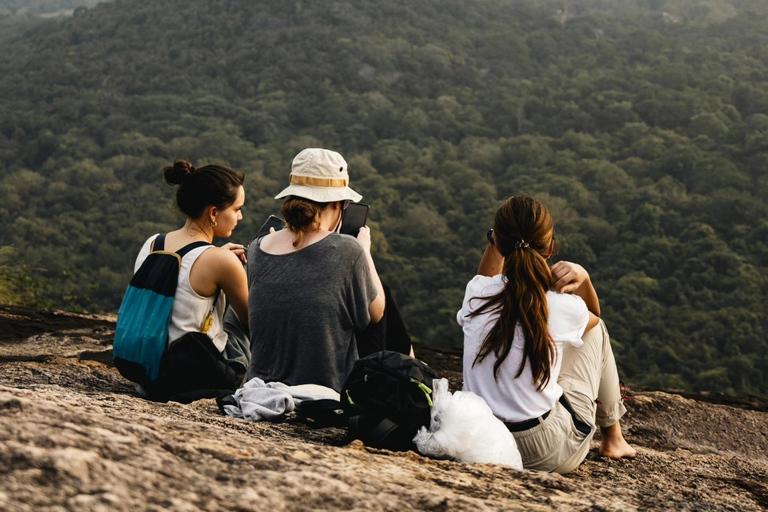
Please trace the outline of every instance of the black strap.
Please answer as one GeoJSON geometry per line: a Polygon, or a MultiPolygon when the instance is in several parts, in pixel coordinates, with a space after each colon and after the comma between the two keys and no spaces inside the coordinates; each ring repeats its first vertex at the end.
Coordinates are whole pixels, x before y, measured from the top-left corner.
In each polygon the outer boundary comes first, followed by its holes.
{"type": "Polygon", "coordinates": [[[167,234],[163,233],[158,235],[155,239],[153,243],[153,251],[163,251],[164,249],[164,244],[166,236],[166,235],[167,234]]]}
{"type": "MultiPolygon", "coordinates": [[[[195,249],[200,247],[213,245],[203,241],[195,241],[177,250],[176,254],[183,258],[186,254],[195,249]]],[[[156,237],[153,243],[153,252],[158,251],[163,251],[166,234],[162,233],[156,237]]],[[[218,288],[215,294],[211,313],[214,309],[222,288],[218,288]]]]}
{"type": "Polygon", "coordinates": [[[564,393],[560,398],[559,401],[563,406],[567,410],[571,416],[575,427],[581,432],[586,435],[590,434],[593,428],[587,423],[581,420],[576,413],[564,393]]]}
{"type": "Polygon", "coordinates": [[[189,244],[174,252],[182,257],[191,251],[197,248],[212,245],[206,242],[201,241],[197,241],[189,244]]]}
{"type": "Polygon", "coordinates": [[[361,439],[365,443],[377,447],[384,446],[388,437],[400,426],[388,418],[374,418],[363,415],[350,416],[348,421],[350,432],[353,436],[361,439]]]}
{"type": "MultiPolygon", "coordinates": [[[[175,251],[179,256],[183,258],[186,254],[195,249],[204,246],[213,245],[203,241],[197,241],[189,244],[175,251]]],[[[152,252],[160,251],[164,250],[166,235],[167,234],[163,233],[158,235],[155,239],[153,243],[152,252]]]]}
{"type": "MultiPolygon", "coordinates": [[[[564,393],[558,400],[561,404],[571,416],[576,429],[586,435],[590,433],[592,429],[590,425],[580,419],[573,408],[564,393]]],[[[548,411],[539,417],[524,421],[515,423],[505,422],[505,426],[512,432],[519,432],[531,429],[537,426],[545,420],[549,415],[551,411],[548,411]]]]}
{"type": "MultiPolygon", "coordinates": [[[[195,249],[201,247],[212,245],[206,242],[201,241],[197,241],[189,244],[176,251],[176,254],[183,258],[186,254],[195,249]]],[[[214,298],[213,305],[211,309],[211,313],[214,310],[220,293],[222,288],[217,288],[214,298]]],[[[164,236],[163,234],[159,236],[164,236]]]]}
{"type": "Polygon", "coordinates": [[[505,426],[507,427],[510,432],[520,432],[531,429],[537,426],[543,422],[549,415],[551,411],[547,411],[539,417],[534,418],[520,422],[505,422],[505,426]]]}
{"type": "Polygon", "coordinates": [[[372,439],[377,444],[385,445],[386,441],[391,434],[400,426],[388,418],[383,418],[376,426],[372,431],[370,435],[372,439]]]}

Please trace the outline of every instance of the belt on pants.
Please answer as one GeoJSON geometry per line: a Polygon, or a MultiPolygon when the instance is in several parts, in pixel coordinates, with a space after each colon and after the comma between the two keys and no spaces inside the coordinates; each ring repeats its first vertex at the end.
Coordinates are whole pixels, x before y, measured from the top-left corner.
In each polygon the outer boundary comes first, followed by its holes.
{"type": "MultiPolygon", "coordinates": [[[[539,425],[544,422],[551,412],[551,409],[538,417],[520,422],[513,423],[511,422],[505,422],[505,425],[510,432],[519,432],[531,429],[539,425]]],[[[592,427],[580,419],[576,414],[568,400],[563,393],[558,400],[570,414],[577,430],[587,435],[592,431],[592,427]]]]}

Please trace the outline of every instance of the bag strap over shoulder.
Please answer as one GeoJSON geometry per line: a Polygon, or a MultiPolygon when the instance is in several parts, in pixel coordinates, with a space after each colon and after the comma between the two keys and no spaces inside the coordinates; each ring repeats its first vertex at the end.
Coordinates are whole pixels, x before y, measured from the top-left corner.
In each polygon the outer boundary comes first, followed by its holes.
{"type": "Polygon", "coordinates": [[[198,242],[193,242],[187,245],[176,251],[175,251],[178,255],[182,257],[191,251],[195,249],[200,247],[212,245],[206,242],[200,241],[196,241],[198,242]]]}
{"type": "Polygon", "coordinates": [[[164,244],[166,236],[166,234],[164,233],[160,233],[155,239],[153,243],[152,250],[152,252],[159,251],[163,251],[164,249],[164,244]]]}
{"type": "MultiPolygon", "coordinates": [[[[184,257],[188,253],[196,248],[213,245],[203,241],[197,241],[189,244],[175,251],[180,257],[184,257]]],[[[164,251],[165,247],[166,234],[162,233],[157,236],[153,242],[152,252],[164,251]]]]}
{"type": "MultiPolygon", "coordinates": [[[[197,241],[186,245],[174,252],[182,258],[191,251],[200,247],[213,245],[203,241],[197,241]]],[[[166,235],[165,233],[161,233],[154,239],[152,252],[164,251],[164,246],[166,235]]],[[[211,315],[213,312],[222,288],[218,288],[214,296],[213,306],[211,309],[211,315]]]]}

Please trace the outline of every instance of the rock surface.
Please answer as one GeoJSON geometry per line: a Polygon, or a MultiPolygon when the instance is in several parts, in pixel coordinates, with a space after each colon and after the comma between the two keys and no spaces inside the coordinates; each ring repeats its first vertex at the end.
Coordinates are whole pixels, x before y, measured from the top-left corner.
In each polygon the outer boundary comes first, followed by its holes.
{"type": "MultiPolygon", "coordinates": [[[[221,415],[213,400],[202,400],[189,405],[152,403],[138,398],[110,364],[114,318],[0,307],[0,511],[64,510],[91,511],[132,510],[216,511],[299,510],[481,510],[763,510],[768,508],[768,412],[709,403],[660,392],[636,392],[624,424],[627,439],[639,449],[636,461],[612,461],[599,458],[596,443],[584,464],[568,476],[516,471],[500,466],[432,460],[412,453],[397,453],[366,448],[358,441],[349,442],[343,429],[312,429],[291,416],[283,423],[251,423],[221,415]]],[[[460,383],[460,355],[421,348],[419,354],[455,385],[460,383]]]]}

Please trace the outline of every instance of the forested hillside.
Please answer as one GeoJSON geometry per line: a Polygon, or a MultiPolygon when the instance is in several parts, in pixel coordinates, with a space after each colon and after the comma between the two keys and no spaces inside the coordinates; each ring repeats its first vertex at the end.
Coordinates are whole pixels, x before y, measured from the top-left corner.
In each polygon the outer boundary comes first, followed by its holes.
{"type": "Polygon", "coordinates": [[[462,335],[454,320],[466,283],[476,269],[495,207],[508,194],[531,193],[545,201],[554,212],[560,248],[556,257],[581,262],[594,278],[624,380],[642,385],[768,395],[768,4],[762,0],[341,0],[337,1],[117,0],[61,20],[4,22],[0,36],[0,225],[0,246],[11,246],[22,269],[18,300],[77,310],[116,311],[137,251],[148,235],[177,226],[181,219],[172,207],[173,189],[162,184],[160,168],[178,156],[198,162],[222,160],[247,172],[245,217],[232,240],[246,244],[266,216],[279,210],[272,197],[285,185],[292,155],[307,145],[339,150],[349,160],[352,185],[371,206],[375,256],[418,342],[459,347],[462,335]]]}
{"type": "Polygon", "coordinates": [[[102,2],[112,0],[0,0],[0,18],[7,16],[25,16],[32,17],[38,15],[44,16],[55,13],[60,14],[67,14],[77,8],[85,8],[92,7],[102,2]]]}

